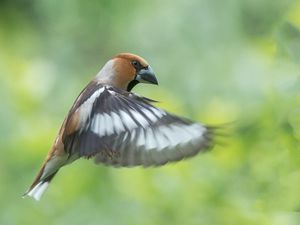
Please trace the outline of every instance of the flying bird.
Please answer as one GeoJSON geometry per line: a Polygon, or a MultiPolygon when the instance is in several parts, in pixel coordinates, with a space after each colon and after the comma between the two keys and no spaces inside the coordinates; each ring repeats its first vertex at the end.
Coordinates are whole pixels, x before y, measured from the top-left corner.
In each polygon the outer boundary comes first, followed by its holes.
{"type": "Polygon", "coordinates": [[[193,156],[212,147],[214,143],[214,128],[169,113],[153,105],[155,101],[131,92],[132,88],[139,83],[159,84],[153,70],[146,60],[136,55],[128,53],[121,53],[109,60],[91,82],[84,88],[75,101],[61,127],[59,133],[42,166],[34,181],[24,196],[30,196],[37,200],[39,200],[53,178],[62,167],[80,158],[94,159],[95,163],[100,163],[117,167],[148,166],[158,166],[193,156]]]}

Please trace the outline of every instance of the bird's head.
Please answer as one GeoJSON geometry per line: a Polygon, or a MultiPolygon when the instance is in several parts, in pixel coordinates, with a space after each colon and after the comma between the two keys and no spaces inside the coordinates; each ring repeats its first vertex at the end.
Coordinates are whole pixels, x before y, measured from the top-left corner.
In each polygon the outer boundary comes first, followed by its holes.
{"type": "Polygon", "coordinates": [[[143,83],[158,84],[157,80],[155,76],[154,72],[146,60],[139,56],[129,53],[122,53],[117,55],[107,62],[104,66],[100,71],[96,77],[96,80],[103,83],[128,91],[130,91],[135,85],[139,83],[143,83]]]}

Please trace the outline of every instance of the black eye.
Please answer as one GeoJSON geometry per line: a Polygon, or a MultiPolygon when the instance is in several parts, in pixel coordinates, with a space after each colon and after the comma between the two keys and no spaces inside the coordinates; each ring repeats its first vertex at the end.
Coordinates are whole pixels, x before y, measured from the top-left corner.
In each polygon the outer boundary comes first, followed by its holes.
{"type": "Polygon", "coordinates": [[[138,61],[134,60],[131,62],[133,66],[137,69],[140,69],[141,67],[141,65],[138,61]]]}

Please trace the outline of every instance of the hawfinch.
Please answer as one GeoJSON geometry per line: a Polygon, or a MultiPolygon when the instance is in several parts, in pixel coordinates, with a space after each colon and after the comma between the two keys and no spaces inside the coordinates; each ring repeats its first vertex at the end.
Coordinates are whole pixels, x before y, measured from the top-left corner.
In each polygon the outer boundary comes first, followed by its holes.
{"type": "Polygon", "coordinates": [[[202,151],[209,149],[214,144],[214,128],[203,125],[169,113],[153,105],[154,101],[131,92],[132,88],[139,83],[159,84],[152,69],[145,59],[133,54],[123,53],[117,55],[107,62],[96,76],[83,90],[77,98],[64,121],[57,137],[34,181],[24,196],[31,196],[38,201],[53,178],[62,167],[80,158],[94,159],[95,163],[100,163],[117,167],[124,167],[141,166],[145,167],[154,166],[159,166],[193,156],[202,151]]]}

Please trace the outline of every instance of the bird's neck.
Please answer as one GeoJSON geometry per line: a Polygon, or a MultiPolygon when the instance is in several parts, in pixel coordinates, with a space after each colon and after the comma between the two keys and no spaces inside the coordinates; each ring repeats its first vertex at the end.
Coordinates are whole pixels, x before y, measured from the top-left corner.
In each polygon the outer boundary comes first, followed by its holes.
{"type": "Polygon", "coordinates": [[[124,82],[121,75],[120,77],[118,73],[117,75],[117,72],[114,67],[114,61],[110,59],[98,73],[94,79],[97,82],[105,85],[109,85],[118,88],[118,89],[127,90],[128,84],[128,82],[124,82]]]}

